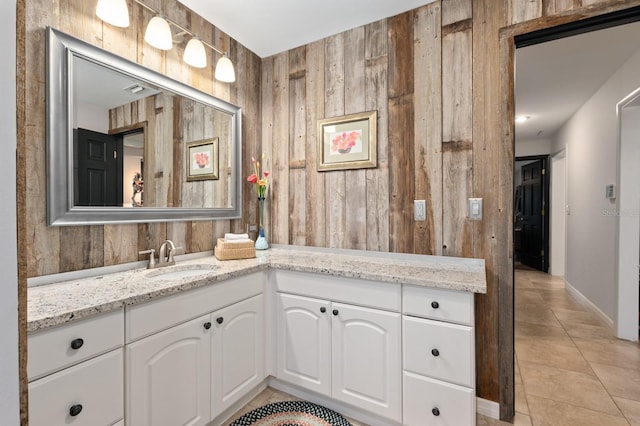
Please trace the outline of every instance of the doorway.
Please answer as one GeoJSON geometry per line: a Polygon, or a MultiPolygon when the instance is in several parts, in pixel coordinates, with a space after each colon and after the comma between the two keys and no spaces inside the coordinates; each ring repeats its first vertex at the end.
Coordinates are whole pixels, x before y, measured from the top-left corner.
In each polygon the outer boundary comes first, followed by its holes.
{"type": "Polygon", "coordinates": [[[617,104],[619,145],[619,191],[615,214],[617,221],[617,306],[615,324],[617,336],[624,339],[635,341],[639,339],[640,305],[639,273],[640,267],[640,188],[637,183],[640,182],[640,111],[640,87],[617,104]]]}
{"type": "Polygon", "coordinates": [[[549,181],[548,156],[534,156],[532,157],[516,157],[515,162],[515,171],[514,228],[514,258],[516,266],[520,265],[538,270],[547,273],[549,268],[549,181]]]}

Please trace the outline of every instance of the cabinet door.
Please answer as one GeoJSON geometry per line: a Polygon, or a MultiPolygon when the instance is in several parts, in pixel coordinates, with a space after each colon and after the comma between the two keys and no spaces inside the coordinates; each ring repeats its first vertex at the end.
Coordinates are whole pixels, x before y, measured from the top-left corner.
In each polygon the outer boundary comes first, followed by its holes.
{"type": "Polygon", "coordinates": [[[332,397],[374,413],[397,421],[401,420],[402,401],[401,396],[401,323],[400,314],[338,303],[332,303],[332,397]]]}
{"type": "Polygon", "coordinates": [[[331,353],[330,330],[331,318],[329,302],[321,300],[292,295],[279,293],[277,299],[278,303],[277,312],[277,378],[326,395],[330,395],[330,363],[331,353]]]}
{"type": "Polygon", "coordinates": [[[152,426],[205,425],[210,419],[210,315],[201,317],[148,337],[126,346],[127,396],[126,414],[127,424],[139,426],[147,425],[152,426]]]}
{"type": "Polygon", "coordinates": [[[264,336],[263,303],[262,294],[232,305],[212,314],[213,321],[211,350],[212,354],[212,372],[211,376],[212,390],[212,411],[211,418],[215,417],[260,383],[264,378],[264,336]]]}

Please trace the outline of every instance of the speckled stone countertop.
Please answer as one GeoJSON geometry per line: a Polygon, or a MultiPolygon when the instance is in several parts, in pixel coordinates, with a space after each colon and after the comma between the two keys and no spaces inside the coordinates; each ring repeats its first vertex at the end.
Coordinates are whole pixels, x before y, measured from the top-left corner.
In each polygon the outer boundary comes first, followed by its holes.
{"type": "Polygon", "coordinates": [[[279,246],[258,253],[255,259],[220,261],[210,256],[176,262],[176,266],[150,270],[143,268],[92,276],[28,288],[27,319],[29,333],[35,331],[93,315],[148,301],[152,299],[208,285],[213,285],[217,282],[271,268],[340,276],[393,283],[403,283],[452,290],[479,293],[486,293],[485,260],[347,250],[341,250],[288,246],[279,246]],[[197,276],[168,279],[152,279],[153,275],[169,269],[195,269],[203,266],[213,268],[197,276]]]}

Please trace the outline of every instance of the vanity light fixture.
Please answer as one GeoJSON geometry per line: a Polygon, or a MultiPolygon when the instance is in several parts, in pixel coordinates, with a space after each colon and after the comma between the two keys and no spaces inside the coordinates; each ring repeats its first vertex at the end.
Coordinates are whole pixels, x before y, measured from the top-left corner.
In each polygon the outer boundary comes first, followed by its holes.
{"type": "MultiPolygon", "coordinates": [[[[132,0],[155,15],[148,24],[144,36],[145,41],[152,46],[162,50],[170,50],[173,46],[173,35],[171,31],[171,24],[181,31],[178,35],[187,34],[191,36],[184,53],[183,60],[192,67],[205,68],[207,61],[204,45],[221,55],[216,65],[214,76],[218,81],[230,83],[235,81],[235,72],[233,64],[226,52],[219,49],[197,37],[195,33],[166,17],[162,17],[158,11],[148,6],[139,0],[132,0]]],[[[105,22],[118,27],[128,27],[130,22],[126,0],[98,0],[96,15],[105,22]]]]}
{"type": "Polygon", "coordinates": [[[168,22],[162,17],[156,14],[149,22],[145,31],[144,40],[150,45],[161,50],[171,50],[173,46],[173,36],[168,22]]]}
{"type": "Polygon", "coordinates": [[[220,81],[229,83],[235,81],[235,73],[233,65],[230,59],[229,59],[225,53],[218,61],[216,65],[215,74],[215,78],[220,81]]]}
{"type": "Polygon", "coordinates": [[[103,21],[115,26],[124,28],[129,26],[129,15],[126,0],[98,0],[96,11],[96,15],[103,21]]]}
{"type": "MultiPolygon", "coordinates": [[[[192,37],[189,41],[186,46],[183,57],[183,60],[188,64],[194,67],[201,68],[205,68],[207,61],[206,53],[204,45],[197,37],[192,37]]],[[[216,67],[216,73],[218,68],[216,67]]]]}

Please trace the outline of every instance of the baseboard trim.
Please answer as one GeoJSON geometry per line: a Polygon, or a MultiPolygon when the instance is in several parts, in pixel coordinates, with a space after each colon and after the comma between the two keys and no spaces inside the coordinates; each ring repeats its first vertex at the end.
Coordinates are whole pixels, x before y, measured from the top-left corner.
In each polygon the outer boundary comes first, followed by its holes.
{"type": "Polygon", "coordinates": [[[476,396],[476,409],[477,413],[486,417],[499,420],[500,416],[500,407],[499,403],[481,398],[476,396]]]}
{"type": "Polygon", "coordinates": [[[587,298],[579,291],[574,287],[565,279],[565,287],[571,296],[575,298],[583,305],[591,311],[596,315],[613,331],[614,325],[614,321],[609,317],[592,302],[587,298]]]}

